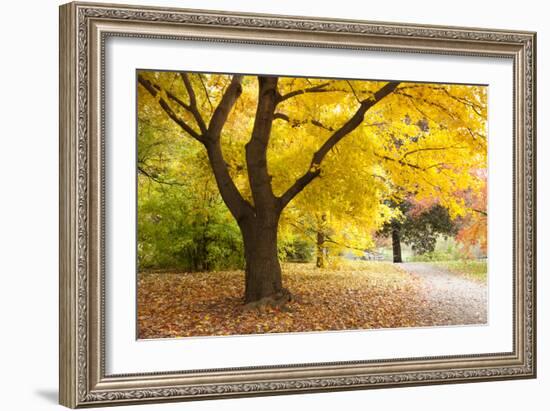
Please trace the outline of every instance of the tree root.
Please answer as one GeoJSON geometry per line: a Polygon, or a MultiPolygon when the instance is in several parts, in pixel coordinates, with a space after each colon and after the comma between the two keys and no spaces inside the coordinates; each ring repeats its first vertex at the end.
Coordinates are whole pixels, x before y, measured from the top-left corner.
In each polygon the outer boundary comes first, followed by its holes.
{"type": "Polygon", "coordinates": [[[260,312],[265,312],[267,308],[275,309],[279,309],[282,311],[288,311],[288,307],[286,306],[289,302],[293,300],[292,294],[285,288],[278,292],[270,296],[264,297],[258,300],[250,302],[244,305],[243,310],[244,311],[258,310],[260,312]]]}

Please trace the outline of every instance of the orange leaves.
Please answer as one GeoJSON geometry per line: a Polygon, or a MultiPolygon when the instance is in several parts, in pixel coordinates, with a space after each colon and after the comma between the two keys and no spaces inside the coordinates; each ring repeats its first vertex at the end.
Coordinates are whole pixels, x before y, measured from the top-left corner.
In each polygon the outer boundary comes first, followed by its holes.
{"type": "Polygon", "coordinates": [[[468,247],[471,254],[472,248],[479,247],[482,253],[486,255],[487,251],[487,169],[475,170],[480,180],[480,189],[465,193],[465,198],[472,212],[464,219],[462,228],[458,233],[456,239],[468,247]]]}
{"type": "Polygon", "coordinates": [[[275,333],[403,327],[426,325],[426,319],[419,318],[418,309],[422,304],[419,289],[419,281],[390,264],[381,262],[353,262],[332,270],[318,270],[310,264],[286,264],[283,269],[284,283],[293,295],[294,300],[282,309],[265,307],[260,310],[243,310],[242,296],[244,292],[244,273],[240,271],[201,273],[140,273],[138,287],[138,338],[154,338],[275,333]]]}
{"type": "Polygon", "coordinates": [[[486,254],[487,252],[487,220],[486,216],[475,217],[477,218],[471,218],[467,221],[465,226],[459,231],[456,238],[459,241],[468,247],[472,247],[479,246],[481,251],[486,254]]]}

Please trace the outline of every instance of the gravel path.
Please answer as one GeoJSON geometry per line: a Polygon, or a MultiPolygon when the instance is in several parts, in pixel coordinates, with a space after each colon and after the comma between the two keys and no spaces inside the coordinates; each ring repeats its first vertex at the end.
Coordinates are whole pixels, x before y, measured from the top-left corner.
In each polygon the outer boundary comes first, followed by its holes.
{"type": "Polygon", "coordinates": [[[420,317],[434,325],[459,325],[482,324],[487,323],[487,285],[473,281],[435,266],[423,263],[401,263],[400,267],[421,280],[422,297],[425,303],[418,307],[420,317]]]}

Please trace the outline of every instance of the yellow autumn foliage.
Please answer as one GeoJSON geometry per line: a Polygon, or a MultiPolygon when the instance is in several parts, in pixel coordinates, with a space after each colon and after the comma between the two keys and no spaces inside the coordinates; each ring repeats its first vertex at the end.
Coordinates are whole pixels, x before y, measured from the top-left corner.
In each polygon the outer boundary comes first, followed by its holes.
{"type": "MultiPolygon", "coordinates": [[[[392,92],[368,110],[361,124],[335,145],[320,164],[312,164],[312,158],[327,139],[354,115],[362,101],[370,99],[387,82],[375,81],[280,77],[277,90],[281,96],[290,96],[278,104],[272,125],[267,152],[267,163],[273,193],[280,197],[304,172],[320,170],[320,175],[289,203],[280,219],[280,232],[311,232],[322,219],[332,228],[334,243],[344,243],[362,249],[372,247],[372,235],[397,212],[388,206],[388,202],[412,195],[419,200],[434,199],[448,209],[452,218],[466,216],[470,211],[462,196],[465,190],[484,190],[484,184],[470,171],[487,167],[487,91],[485,86],[403,82],[392,92]]],[[[192,98],[177,72],[139,71],[141,75],[158,88],[156,97],[142,87],[138,87],[138,113],[140,122],[146,122],[161,130],[166,141],[177,141],[178,150],[191,152],[205,171],[209,166],[200,143],[191,137],[166,114],[158,102],[165,101],[171,110],[197,133],[201,133],[201,125],[184,105],[190,105],[193,98],[204,122],[209,123],[231,80],[232,75],[199,73],[187,73],[195,94],[192,98]]],[[[223,127],[220,142],[230,175],[243,198],[253,205],[245,152],[254,124],[258,99],[258,77],[249,75],[242,78],[242,91],[223,127]]],[[[189,166],[190,156],[182,156],[180,161],[174,156],[170,165],[173,175],[185,178],[197,165],[189,166]]]]}

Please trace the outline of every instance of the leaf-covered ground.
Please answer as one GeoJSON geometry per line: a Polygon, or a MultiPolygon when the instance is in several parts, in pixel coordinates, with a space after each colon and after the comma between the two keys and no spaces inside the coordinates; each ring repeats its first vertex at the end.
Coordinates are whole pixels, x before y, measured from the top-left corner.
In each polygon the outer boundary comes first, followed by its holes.
{"type": "MultiPolygon", "coordinates": [[[[442,315],[437,301],[426,296],[424,279],[393,264],[382,262],[353,262],[336,268],[319,270],[311,264],[287,264],[283,266],[283,283],[292,292],[294,300],[283,310],[269,308],[262,310],[243,310],[244,276],[243,271],[231,271],[200,273],[140,273],[138,280],[138,334],[141,339],[194,336],[248,334],[408,327],[465,324],[460,318],[442,315]]],[[[483,318],[476,322],[484,322],[483,318]]]]}

